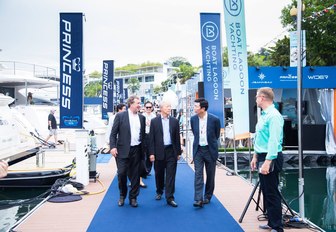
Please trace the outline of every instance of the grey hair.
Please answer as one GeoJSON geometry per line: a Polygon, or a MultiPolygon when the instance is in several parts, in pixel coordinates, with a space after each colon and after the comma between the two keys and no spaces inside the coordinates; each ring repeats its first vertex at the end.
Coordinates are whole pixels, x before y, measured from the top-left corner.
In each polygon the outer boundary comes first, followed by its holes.
{"type": "Polygon", "coordinates": [[[171,102],[167,99],[165,99],[161,101],[159,105],[161,109],[163,106],[164,105],[170,105],[171,107],[171,102]]]}

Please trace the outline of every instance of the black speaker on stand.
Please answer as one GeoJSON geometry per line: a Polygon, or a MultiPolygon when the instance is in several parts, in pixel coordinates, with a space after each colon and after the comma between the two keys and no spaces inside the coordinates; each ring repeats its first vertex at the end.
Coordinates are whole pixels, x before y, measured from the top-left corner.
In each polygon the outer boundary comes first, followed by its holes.
{"type": "Polygon", "coordinates": [[[257,91],[256,89],[251,89],[248,91],[249,95],[249,124],[250,132],[253,133],[255,132],[255,128],[257,121],[257,107],[256,103],[255,98],[257,91]]]}
{"type": "Polygon", "coordinates": [[[198,97],[200,98],[204,98],[204,82],[198,82],[198,97]]]}

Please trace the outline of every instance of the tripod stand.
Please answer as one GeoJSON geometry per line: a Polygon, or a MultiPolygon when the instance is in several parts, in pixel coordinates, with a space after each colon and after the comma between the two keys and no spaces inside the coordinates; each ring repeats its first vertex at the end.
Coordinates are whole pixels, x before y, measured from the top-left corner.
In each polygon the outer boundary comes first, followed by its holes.
{"type": "Polygon", "coordinates": [[[178,163],[186,163],[190,162],[191,163],[193,162],[192,153],[192,145],[193,139],[192,141],[193,136],[190,135],[188,129],[185,130],[186,136],[184,144],[185,145],[184,148],[183,154],[181,158],[183,158],[178,161],[178,163]]]}
{"type": "MultiPolygon", "coordinates": [[[[254,187],[252,191],[245,207],[242,213],[240,218],[239,219],[239,223],[241,223],[242,222],[248,208],[252,200],[256,203],[256,210],[257,212],[259,208],[263,213],[265,215],[266,215],[266,211],[264,207],[265,207],[265,203],[263,203],[263,208],[260,207],[259,202],[260,204],[261,188],[259,188],[258,196],[257,201],[253,198],[256,191],[260,183],[260,181],[258,181],[254,187]]],[[[295,216],[295,214],[291,209],[288,204],[285,200],[280,192],[278,190],[278,194],[280,195],[282,201],[285,205],[292,216],[295,216]]]]}

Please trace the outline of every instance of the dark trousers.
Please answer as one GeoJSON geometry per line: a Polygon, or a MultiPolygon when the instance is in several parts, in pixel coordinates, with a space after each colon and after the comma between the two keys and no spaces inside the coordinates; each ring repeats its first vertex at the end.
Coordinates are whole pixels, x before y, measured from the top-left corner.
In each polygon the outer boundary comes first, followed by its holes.
{"type": "Polygon", "coordinates": [[[150,157],[149,150],[149,143],[150,141],[149,134],[146,134],[145,139],[145,156],[146,162],[145,160],[147,175],[151,172],[151,171],[153,164],[150,160],[149,155],[150,157]]]}
{"type": "Polygon", "coordinates": [[[199,146],[197,151],[194,157],[195,177],[194,184],[195,193],[194,198],[195,201],[202,201],[203,199],[204,177],[204,172],[203,174],[204,166],[205,164],[206,176],[207,174],[206,183],[204,197],[210,200],[213,194],[213,193],[215,186],[215,178],[216,164],[216,160],[214,160],[209,152],[209,150],[208,146],[203,147],[199,146]]]}
{"type": "Polygon", "coordinates": [[[118,184],[120,193],[120,197],[126,198],[128,189],[127,186],[127,178],[128,176],[131,182],[131,188],[129,194],[129,199],[136,199],[139,194],[140,188],[139,177],[140,179],[139,172],[141,158],[140,149],[141,144],[137,146],[131,147],[130,150],[128,158],[118,158],[116,159],[117,163],[118,172],[118,184]]]}
{"type": "Polygon", "coordinates": [[[167,200],[174,200],[175,184],[175,179],[177,167],[177,159],[175,155],[174,154],[173,148],[174,147],[170,146],[169,147],[164,149],[165,155],[165,159],[163,160],[155,160],[154,165],[155,174],[156,188],[156,193],[159,194],[163,194],[163,189],[165,189],[165,196],[167,200]]]}
{"type": "MultiPolygon", "coordinates": [[[[283,161],[283,157],[282,152],[279,152],[277,158],[273,160],[274,164],[274,170],[267,175],[259,174],[260,185],[262,192],[265,204],[265,206],[268,218],[268,225],[272,228],[278,231],[283,232],[282,214],[282,210],[281,199],[280,193],[278,189],[279,181],[279,173],[282,169],[283,161]]],[[[266,153],[258,154],[258,167],[261,162],[265,161],[266,153]]]]}

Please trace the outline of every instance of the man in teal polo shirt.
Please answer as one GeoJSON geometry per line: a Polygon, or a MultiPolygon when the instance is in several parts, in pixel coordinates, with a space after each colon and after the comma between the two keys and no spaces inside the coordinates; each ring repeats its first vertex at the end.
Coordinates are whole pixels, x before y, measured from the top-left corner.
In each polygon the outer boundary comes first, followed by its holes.
{"type": "Polygon", "coordinates": [[[283,232],[282,213],[281,197],[278,188],[279,180],[278,173],[282,170],[283,160],[282,152],[283,130],[284,121],[282,116],[273,104],[274,94],[271,88],[261,88],[257,90],[256,100],[257,106],[262,109],[261,117],[257,121],[254,146],[255,153],[251,162],[251,169],[254,170],[259,166],[259,174],[260,186],[263,194],[268,220],[267,225],[260,225],[259,228],[264,229],[271,230],[271,232],[283,232]]]}

